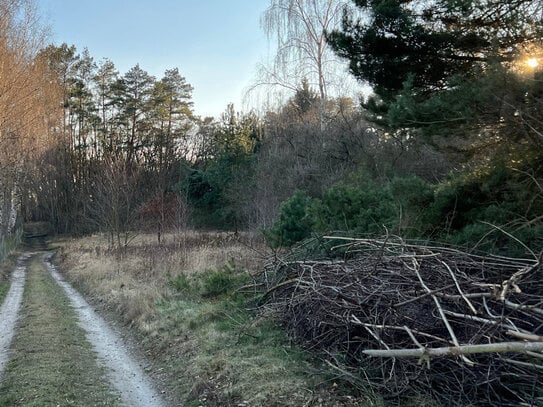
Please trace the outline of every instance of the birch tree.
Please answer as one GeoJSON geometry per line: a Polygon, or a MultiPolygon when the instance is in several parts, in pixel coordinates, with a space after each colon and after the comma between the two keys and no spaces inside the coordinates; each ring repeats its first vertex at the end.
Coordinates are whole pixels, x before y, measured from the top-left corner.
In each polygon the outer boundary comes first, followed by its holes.
{"type": "Polygon", "coordinates": [[[300,84],[307,81],[310,86],[316,89],[319,96],[321,121],[322,122],[327,99],[332,95],[340,95],[345,93],[345,86],[350,87],[353,83],[346,70],[346,64],[335,55],[327,43],[326,38],[326,33],[340,27],[344,10],[348,11],[350,7],[349,2],[344,0],[271,0],[270,4],[263,14],[261,24],[274,50],[274,54],[269,63],[260,65],[257,69],[258,78],[251,90],[261,86],[270,87],[278,91],[278,96],[281,101],[300,89],[300,84]]]}
{"type": "Polygon", "coordinates": [[[13,232],[19,210],[21,185],[26,165],[31,157],[44,149],[51,117],[58,110],[48,101],[55,100],[47,73],[47,67],[35,56],[44,38],[44,32],[39,22],[34,2],[30,0],[0,0],[0,179],[0,254],[6,238],[13,232]]]}

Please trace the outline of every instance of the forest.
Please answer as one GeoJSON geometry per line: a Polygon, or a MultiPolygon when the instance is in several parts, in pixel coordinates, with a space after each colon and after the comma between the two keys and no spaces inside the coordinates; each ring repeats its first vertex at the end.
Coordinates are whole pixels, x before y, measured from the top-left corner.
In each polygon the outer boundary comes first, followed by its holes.
{"type": "MultiPolygon", "coordinates": [[[[194,117],[190,85],[176,68],[167,70],[162,78],[153,78],[138,64],[122,75],[108,58],[97,63],[89,53],[65,44],[34,49],[38,34],[30,30],[31,21],[16,21],[17,2],[8,2],[2,28],[12,36],[4,38],[2,85],[2,242],[10,239],[24,221],[49,221],[56,233],[84,234],[99,231],[113,234],[117,245],[126,243],[121,236],[139,228],[157,232],[158,240],[165,228],[190,227],[225,230],[262,230],[274,246],[287,246],[314,234],[334,230],[357,234],[395,233],[403,237],[449,242],[496,252],[522,254],[522,247],[497,230],[499,226],[538,252],[541,248],[541,111],[540,26],[536,2],[473,4],[469,2],[431,4],[419,16],[416,2],[367,4],[356,3],[361,15],[371,16],[371,24],[345,17],[341,27],[320,26],[325,42],[313,44],[317,51],[325,45],[349,63],[352,76],[371,85],[375,92],[361,101],[325,93],[328,77],[323,65],[314,88],[313,78],[305,77],[293,84],[295,91],[278,109],[261,114],[237,112],[231,104],[219,119],[194,117]]],[[[293,37],[305,34],[291,31],[293,37]]]]}
{"type": "Polygon", "coordinates": [[[497,252],[521,254],[522,248],[495,227],[503,228],[536,251],[541,248],[541,120],[540,23],[532,19],[538,4],[527,1],[518,6],[507,2],[434,4],[419,15],[401,3],[357,4],[362,14],[372,16],[371,25],[347,18],[335,32],[319,27],[327,43],[310,44],[332,50],[349,62],[352,76],[371,85],[375,93],[361,101],[339,95],[329,96],[325,91],[328,77],[323,66],[315,87],[312,78],[304,77],[292,85],[295,91],[278,109],[261,114],[239,112],[229,105],[219,119],[194,117],[190,85],[176,68],[167,70],[162,78],[154,78],[138,65],[121,75],[110,60],[95,61],[89,53],[65,44],[34,49],[37,33],[17,27],[32,21],[16,21],[17,1],[3,18],[3,30],[10,33],[3,46],[2,171],[2,241],[8,241],[24,221],[48,221],[57,233],[83,234],[98,231],[111,233],[119,246],[130,230],[143,229],[155,231],[159,238],[164,228],[187,227],[227,230],[262,230],[274,246],[286,246],[316,233],[335,230],[358,234],[396,233],[404,237],[444,241],[497,252]]]}
{"type": "MultiPolygon", "coordinates": [[[[284,94],[273,107],[244,112],[228,104],[220,118],[196,116],[190,82],[177,67],[166,70],[160,79],[147,73],[143,61],[126,72],[118,72],[113,58],[96,61],[88,51],[69,44],[48,45],[29,0],[0,0],[0,260],[21,242],[24,224],[46,223],[52,236],[106,235],[110,249],[129,253],[132,240],[139,234],[152,234],[159,246],[169,232],[192,230],[258,234],[273,253],[289,253],[297,259],[322,260],[339,240],[326,241],[323,236],[338,236],[356,246],[356,239],[375,239],[408,241],[415,247],[449,247],[471,256],[492,256],[512,267],[505,259],[534,260],[539,268],[543,255],[543,6],[538,0],[375,0],[272,0],[263,15],[263,28],[278,42],[277,55],[270,65],[257,68],[258,77],[250,91],[280,89],[284,94]],[[372,88],[357,99],[338,86],[349,81],[372,88]]],[[[324,272],[319,277],[329,285],[335,282],[324,272]]],[[[455,265],[474,262],[454,257],[455,265]]]]}

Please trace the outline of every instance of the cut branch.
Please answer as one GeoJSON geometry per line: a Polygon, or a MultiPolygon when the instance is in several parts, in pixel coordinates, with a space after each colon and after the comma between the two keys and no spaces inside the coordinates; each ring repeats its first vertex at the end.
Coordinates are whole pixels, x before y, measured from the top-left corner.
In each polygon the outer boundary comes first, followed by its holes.
{"type": "Polygon", "coordinates": [[[525,353],[529,351],[543,351],[543,343],[539,342],[504,342],[502,343],[474,345],[464,345],[448,347],[432,348],[395,349],[387,350],[363,350],[362,353],[372,357],[391,357],[396,358],[415,357],[419,358],[425,356],[430,357],[453,356],[461,356],[470,354],[493,353],[525,353]]]}

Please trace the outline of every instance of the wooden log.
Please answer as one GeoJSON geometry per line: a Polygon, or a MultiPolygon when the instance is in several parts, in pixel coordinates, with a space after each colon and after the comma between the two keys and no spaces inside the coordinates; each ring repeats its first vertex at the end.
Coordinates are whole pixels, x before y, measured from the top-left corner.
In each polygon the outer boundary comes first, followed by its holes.
{"type": "Polygon", "coordinates": [[[451,346],[452,347],[429,348],[396,349],[384,350],[363,350],[362,353],[372,357],[388,357],[399,358],[420,357],[425,356],[429,357],[448,356],[460,356],[470,354],[493,353],[524,353],[530,351],[534,352],[543,351],[543,342],[504,342],[503,343],[451,346]]]}

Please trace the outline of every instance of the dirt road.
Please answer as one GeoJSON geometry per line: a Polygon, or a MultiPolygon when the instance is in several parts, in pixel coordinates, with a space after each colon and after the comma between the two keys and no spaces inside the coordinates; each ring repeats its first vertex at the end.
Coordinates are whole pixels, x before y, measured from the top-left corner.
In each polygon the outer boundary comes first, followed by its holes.
{"type": "Polygon", "coordinates": [[[26,261],[30,255],[21,255],[17,262],[17,265],[12,277],[10,289],[3,303],[0,308],[0,382],[8,359],[9,353],[9,347],[12,341],[18,316],[23,294],[25,278],[26,261]]]}
{"type": "Polygon", "coordinates": [[[70,284],[64,281],[51,262],[51,255],[42,253],[29,260],[30,255],[21,256],[13,275],[11,288],[0,310],[0,405],[63,405],[58,401],[69,401],[71,405],[115,405],[161,407],[165,404],[138,362],[129,352],[121,339],[70,284]],[[25,274],[27,263],[31,264],[25,274]]]}

